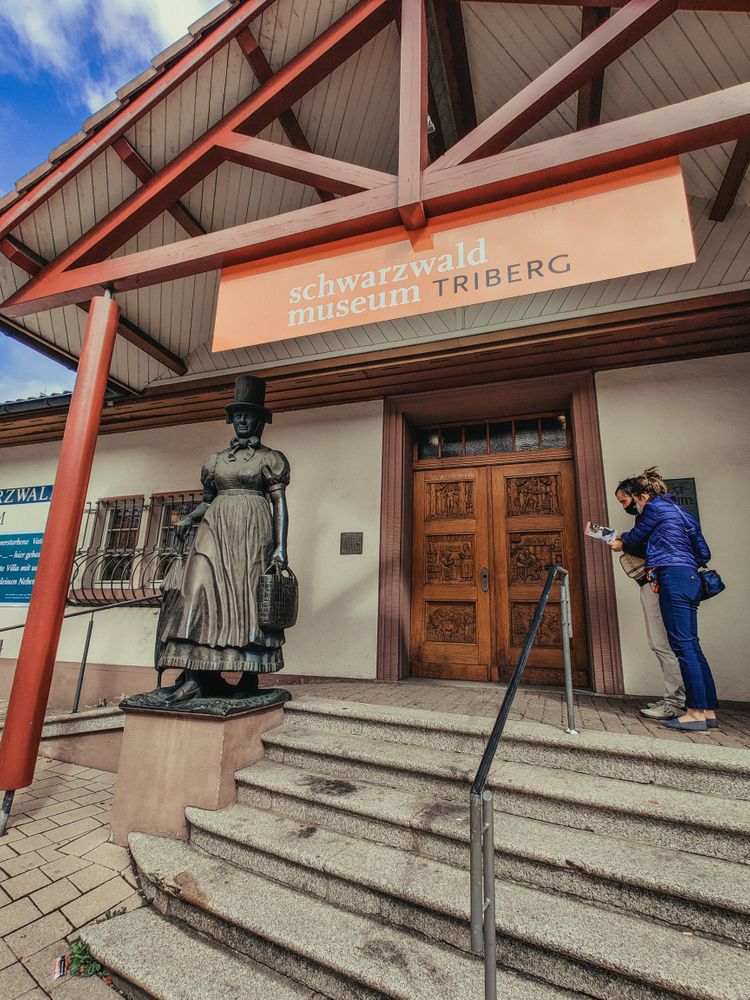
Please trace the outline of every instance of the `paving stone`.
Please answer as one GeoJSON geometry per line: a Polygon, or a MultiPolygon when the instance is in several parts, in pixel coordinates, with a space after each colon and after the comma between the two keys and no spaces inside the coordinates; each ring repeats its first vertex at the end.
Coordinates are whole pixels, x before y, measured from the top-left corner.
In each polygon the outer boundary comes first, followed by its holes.
{"type": "Polygon", "coordinates": [[[28,810],[28,815],[35,819],[45,819],[52,818],[63,815],[67,812],[78,807],[77,803],[72,803],[69,801],[62,802],[55,799],[45,799],[44,804],[28,810]]]}
{"type": "Polygon", "coordinates": [[[26,897],[6,905],[0,909],[0,937],[5,937],[35,920],[41,915],[39,911],[30,899],[26,897]]]}
{"type": "Polygon", "coordinates": [[[113,796],[111,790],[101,790],[97,791],[88,792],[82,795],[77,796],[75,801],[82,805],[111,804],[113,796]]]}
{"type": "Polygon", "coordinates": [[[35,987],[30,991],[22,995],[18,1000],[44,1000],[48,996],[40,987],[35,987]]]}
{"type": "Polygon", "coordinates": [[[50,994],[63,981],[53,979],[54,962],[57,957],[67,955],[70,950],[70,946],[66,938],[60,938],[26,959],[23,964],[46,994],[50,994]]]}
{"type": "Polygon", "coordinates": [[[110,843],[105,843],[84,855],[85,859],[104,866],[119,872],[130,866],[130,856],[126,849],[110,843]]]}
{"type": "Polygon", "coordinates": [[[37,834],[14,843],[13,849],[20,855],[26,854],[33,851],[36,852],[39,848],[51,845],[51,840],[44,834],[37,834]]]}
{"type": "Polygon", "coordinates": [[[19,959],[25,959],[35,954],[52,943],[66,936],[72,930],[71,925],[60,912],[54,912],[43,917],[6,937],[6,942],[19,959]]]}
{"type": "Polygon", "coordinates": [[[50,830],[56,828],[57,824],[50,819],[30,819],[29,822],[25,823],[20,827],[26,836],[33,836],[40,833],[45,833],[50,830]]]}
{"type": "Polygon", "coordinates": [[[75,899],[80,895],[80,891],[67,878],[63,878],[31,894],[32,900],[42,913],[48,913],[59,908],[75,899]]]}
{"type": "Polygon", "coordinates": [[[66,976],[61,982],[60,986],[54,990],[54,1000],[113,1000],[117,995],[96,976],[86,977],[70,977],[66,976]]]}
{"type": "Polygon", "coordinates": [[[66,762],[57,762],[54,770],[59,774],[71,776],[75,776],[90,770],[82,765],[78,765],[66,762]]]}
{"type": "Polygon", "coordinates": [[[16,957],[8,946],[0,939],[0,971],[16,961],[16,957]]]}
{"type": "Polygon", "coordinates": [[[113,875],[113,870],[96,864],[90,864],[85,868],[70,875],[71,882],[78,887],[81,892],[86,892],[98,886],[111,879],[113,875]]]}
{"type": "Polygon", "coordinates": [[[82,859],[72,855],[67,856],[61,855],[57,858],[51,860],[39,869],[53,881],[69,876],[88,866],[88,863],[82,859]]]}
{"type": "Polygon", "coordinates": [[[19,1000],[23,995],[28,993],[36,987],[36,983],[20,962],[16,962],[0,972],[0,996],[5,1000],[19,1000]]]}
{"type": "Polygon", "coordinates": [[[96,805],[88,805],[86,806],[78,806],[72,809],[61,816],[55,817],[55,821],[59,826],[71,824],[85,818],[97,816],[101,811],[101,807],[96,805]]]}
{"type": "Polygon", "coordinates": [[[116,876],[107,882],[90,891],[62,908],[62,912],[69,921],[75,926],[80,927],[121,903],[133,892],[132,887],[121,876],[116,876]]]}
{"type": "Polygon", "coordinates": [[[51,831],[46,835],[52,843],[66,843],[75,839],[86,833],[99,828],[100,824],[97,820],[90,816],[58,828],[54,831],[51,831]]]}
{"type": "Polygon", "coordinates": [[[14,900],[30,895],[36,890],[48,885],[50,881],[38,868],[33,868],[22,874],[8,880],[3,883],[3,890],[14,900]]]}
{"type": "Polygon", "coordinates": [[[17,856],[10,845],[2,844],[0,847],[0,863],[4,862],[5,860],[9,860],[17,856]]]}
{"type": "Polygon", "coordinates": [[[110,835],[110,830],[103,827],[99,828],[59,848],[62,853],[74,855],[81,857],[101,844],[108,842],[110,835]]]}
{"type": "Polygon", "coordinates": [[[11,846],[15,851],[15,843],[25,839],[23,833],[16,828],[9,826],[7,829],[2,841],[4,845],[11,846]]]}
{"type": "Polygon", "coordinates": [[[13,877],[34,868],[39,867],[44,863],[44,857],[35,851],[32,851],[16,857],[2,864],[2,869],[9,877],[13,877]]]}

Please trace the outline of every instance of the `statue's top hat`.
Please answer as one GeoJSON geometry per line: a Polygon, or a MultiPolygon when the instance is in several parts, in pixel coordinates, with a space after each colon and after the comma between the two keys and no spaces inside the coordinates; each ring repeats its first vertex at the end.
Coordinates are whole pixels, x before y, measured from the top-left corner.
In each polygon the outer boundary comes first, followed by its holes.
{"type": "Polygon", "coordinates": [[[227,414],[227,423],[231,423],[234,413],[243,410],[255,411],[267,423],[272,422],[272,413],[264,406],[266,384],[265,380],[251,375],[239,375],[235,381],[235,401],[225,407],[227,414]]]}

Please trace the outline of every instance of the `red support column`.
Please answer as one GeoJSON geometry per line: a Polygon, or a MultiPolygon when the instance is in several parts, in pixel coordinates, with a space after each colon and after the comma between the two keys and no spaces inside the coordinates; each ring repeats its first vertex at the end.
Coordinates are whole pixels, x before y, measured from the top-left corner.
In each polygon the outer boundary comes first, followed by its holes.
{"type": "Polygon", "coordinates": [[[32,783],[74,558],[90,475],[120,310],[114,300],[108,295],[92,298],[75,386],[65,429],[51,503],[21,647],[17,663],[0,750],[0,788],[12,791],[32,783]]]}

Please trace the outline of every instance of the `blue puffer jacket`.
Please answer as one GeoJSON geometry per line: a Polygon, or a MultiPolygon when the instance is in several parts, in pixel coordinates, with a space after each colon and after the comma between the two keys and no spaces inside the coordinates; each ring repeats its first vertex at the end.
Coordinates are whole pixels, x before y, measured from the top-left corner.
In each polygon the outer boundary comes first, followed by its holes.
{"type": "Polygon", "coordinates": [[[696,519],[678,506],[672,494],[656,495],[646,504],[633,529],[621,535],[622,545],[630,547],[646,543],[646,563],[649,568],[668,566],[686,566],[696,570],[700,566],[705,566],[712,556],[696,519]]]}

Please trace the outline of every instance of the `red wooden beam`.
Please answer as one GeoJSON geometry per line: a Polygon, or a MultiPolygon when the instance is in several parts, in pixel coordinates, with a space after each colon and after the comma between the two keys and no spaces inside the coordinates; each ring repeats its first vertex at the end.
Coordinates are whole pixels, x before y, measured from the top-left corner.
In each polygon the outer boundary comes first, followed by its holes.
{"type": "MultiPolygon", "coordinates": [[[[113,142],[112,147],[115,152],[132,173],[143,183],[154,177],[155,171],[125,137],[121,136],[113,142]]],[[[203,235],[206,231],[183,204],[178,201],[167,210],[189,236],[203,235]]]]}
{"type": "MultiPolygon", "coordinates": [[[[603,70],[582,86],[578,93],[577,120],[576,126],[578,130],[591,127],[600,124],[605,72],[603,70]]],[[[583,40],[611,16],[611,7],[584,7],[582,11],[581,38],[583,40]]]]}
{"type": "Polygon", "coordinates": [[[102,259],[115,251],[220,164],[222,156],[216,144],[227,133],[240,129],[258,133],[380,31],[393,17],[391,0],[361,0],[356,5],[295,57],[266,83],[249,96],[57,258],[50,266],[50,272],[58,273],[68,267],[102,259]]]}
{"type": "Polygon", "coordinates": [[[122,135],[226,44],[237,32],[250,23],[277,0],[247,0],[211,30],[141,93],[129,100],[122,110],[100,128],[81,146],[0,215],[0,237],[12,230],[52,194],[93,160],[118,137],[122,135]]]}
{"type": "MultiPolygon", "coordinates": [[[[653,111],[424,176],[424,204],[431,217],[505,197],[528,193],[736,139],[750,131],[750,82],[653,111]]],[[[54,275],[41,275],[34,287],[24,286],[1,307],[9,316],[18,316],[85,299],[104,284],[124,291],[319,244],[331,240],[375,232],[400,223],[396,182],[359,194],[167,246],[112,259],[54,275]]]]}
{"type": "Polygon", "coordinates": [[[432,172],[496,153],[506,148],[546,115],[677,9],[677,0],[630,0],[626,7],[616,13],[507,103],[456,144],[427,169],[432,172]]]}
{"type": "MultiPolygon", "coordinates": [[[[245,28],[237,34],[236,39],[241,49],[260,84],[266,83],[274,74],[271,66],[253,32],[249,28],[245,28]]],[[[309,152],[313,151],[301,126],[295,114],[290,110],[285,110],[279,116],[279,121],[288,139],[293,147],[309,152]]],[[[331,191],[320,188],[316,191],[322,201],[332,200],[335,196],[331,191]]]]}
{"type": "Polygon", "coordinates": [[[49,263],[46,259],[26,246],[15,237],[9,235],[0,239],[0,252],[12,263],[28,274],[36,275],[49,263]]]}
{"type": "MultiPolygon", "coordinates": [[[[181,358],[170,351],[148,334],[120,314],[117,331],[120,336],[177,374],[181,375],[186,373],[187,369],[181,358]]],[[[45,258],[33,251],[12,235],[8,235],[0,240],[0,252],[14,264],[32,276],[38,275],[48,264],[45,258]]],[[[82,302],[77,305],[83,312],[88,312],[88,303],[82,302]]]]}
{"type": "Polygon", "coordinates": [[[334,194],[346,195],[373,188],[396,180],[393,175],[276,143],[232,132],[224,135],[218,140],[218,147],[227,160],[292,180],[324,189],[334,194]]]}
{"type": "Polygon", "coordinates": [[[427,57],[427,38],[424,0],[402,0],[400,36],[400,92],[398,202],[400,216],[407,229],[414,230],[426,225],[426,217],[422,200],[422,174],[428,162],[427,127],[428,92],[427,57]]]}
{"type": "Polygon", "coordinates": [[[431,174],[425,176],[425,193],[431,214],[442,214],[465,206],[466,192],[470,191],[474,204],[510,197],[650,162],[729,141],[750,131],[750,82],[627,118],[431,174]]]}
{"type": "MultiPolygon", "coordinates": [[[[680,9],[687,10],[721,12],[750,12],[750,0],[680,0],[678,5],[680,9]]],[[[551,6],[563,6],[594,7],[601,6],[600,0],[541,0],[544,5],[551,6]]],[[[540,6],[540,0],[472,0],[470,2],[499,2],[527,6],[540,6]]],[[[609,6],[618,7],[624,7],[629,0],[614,0],[609,6]]],[[[456,3],[465,2],[465,0],[449,0],[449,2],[456,3]]]]}
{"type": "Polygon", "coordinates": [[[434,0],[433,6],[436,25],[454,120],[458,137],[461,138],[478,126],[463,18],[460,5],[453,0],[434,0]]]}
{"type": "Polygon", "coordinates": [[[709,215],[710,219],[714,221],[723,221],[726,217],[733,204],[747,170],[750,163],[750,136],[738,141],[733,152],[724,177],[709,215]]]}

